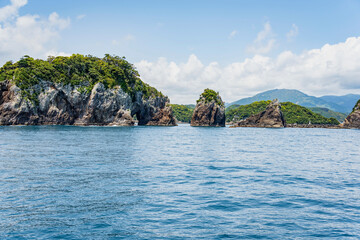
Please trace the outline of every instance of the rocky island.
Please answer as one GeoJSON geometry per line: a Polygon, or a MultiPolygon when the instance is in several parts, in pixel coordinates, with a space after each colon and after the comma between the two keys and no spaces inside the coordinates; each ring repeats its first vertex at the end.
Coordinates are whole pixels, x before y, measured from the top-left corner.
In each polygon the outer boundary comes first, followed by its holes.
{"type": "Polygon", "coordinates": [[[221,127],[225,127],[225,105],[218,93],[213,90],[209,89],[205,89],[198,100],[194,111],[191,120],[191,126],[200,126],[221,127]]]}
{"type": "Polygon", "coordinates": [[[138,125],[148,125],[171,126],[176,125],[169,99],[156,89],[141,81],[138,73],[133,66],[123,58],[106,54],[104,58],[75,54],[69,57],[50,57],[45,61],[25,56],[16,63],[8,62],[0,69],[0,125],[110,125],[131,126],[135,124],[134,116],[138,121],[138,125]]]}
{"type": "Polygon", "coordinates": [[[271,101],[259,101],[251,104],[239,106],[234,108],[230,108],[227,111],[227,120],[235,122],[232,127],[272,127],[276,128],[280,127],[297,128],[340,128],[342,127],[339,122],[334,118],[327,118],[311,111],[311,110],[302,106],[289,102],[280,103],[276,100],[271,101]]]}
{"type": "Polygon", "coordinates": [[[255,114],[245,119],[241,120],[232,126],[230,127],[254,127],[275,128],[281,128],[286,126],[285,120],[283,114],[281,110],[281,106],[278,100],[276,99],[269,103],[269,104],[264,111],[261,112],[257,114],[255,114]]]}

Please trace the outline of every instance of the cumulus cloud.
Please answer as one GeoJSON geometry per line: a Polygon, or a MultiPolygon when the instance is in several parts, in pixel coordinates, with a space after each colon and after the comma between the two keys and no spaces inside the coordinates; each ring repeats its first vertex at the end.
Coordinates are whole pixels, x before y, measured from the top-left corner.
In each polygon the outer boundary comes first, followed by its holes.
{"type": "Polygon", "coordinates": [[[156,62],[142,61],[135,64],[143,80],[168,95],[173,103],[194,103],[202,91],[208,87],[220,92],[225,101],[230,102],[244,97],[248,97],[262,91],[277,88],[297,89],[312,95],[336,94],[360,93],[360,37],[352,37],[343,42],[332,45],[326,44],[322,48],[310,50],[297,55],[289,51],[283,52],[274,58],[258,55],[240,62],[235,62],[226,66],[220,66],[216,61],[205,66],[195,55],[191,55],[186,63],[176,63],[160,57],[156,62]]]}
{"type": "Polygon", "coordinates": [[[0,23],[5,21],[10,18],[12,18],[17,15],[18,15],[18,9],[23,6],[27,4],[27,0],[11,0],[11,4],[6,6],[2,8],[0,8],[0,23]]]}
{"type": "Polygon", "coordinates": [[[292,41],[298,34],[299,30],[298,31],[298,26],[294,24],[292,24],[292,26],[290,30],[286,35],[288,41],[292,41]]]}
{"type": "Polygon", "coordinates": [[[258,33],[256,38],[251,45],[248,46],[247,49],[248,52],[256,54],[264,54],[268,53],[272,50],[275,45],[276,40],[275,40],[270,23],[271,22],[266,22],[263,29],[258,33]]]}
{"type": "Polygon", "coordinates": [[[71,20],[62,18],[55,12],[51,13],[46,19],[41,18],[37,15],[27,15],[19,16],[18,9],[27,4],[27,0],[12,0],[10,4],[4,7],[0,8],[0,64],[2,64],[6,61],[11,60],[16,60],[27,54],[36,57],[44,58],[49,51],[56,52],[54,45],[59,36],[59,32],[69,26],[71,20]]]}

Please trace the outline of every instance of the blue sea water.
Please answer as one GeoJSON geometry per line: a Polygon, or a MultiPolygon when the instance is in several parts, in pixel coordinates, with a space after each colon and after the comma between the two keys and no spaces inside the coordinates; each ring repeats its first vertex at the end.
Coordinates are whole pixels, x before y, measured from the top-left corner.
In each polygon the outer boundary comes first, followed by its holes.
{"type": "Polygon", "coordinates": [[[360,130],[314,129],[196,128],[186,125],[175,127],[94,127],[44,126],[0,127],[0,239],[227,239],[360,239],[360,130]]]}

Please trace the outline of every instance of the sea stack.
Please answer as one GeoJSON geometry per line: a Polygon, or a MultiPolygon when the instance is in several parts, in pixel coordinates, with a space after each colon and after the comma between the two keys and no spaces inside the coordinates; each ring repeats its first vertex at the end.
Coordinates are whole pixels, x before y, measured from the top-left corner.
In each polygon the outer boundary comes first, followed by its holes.
{"type": "Polygon", "coordinates": [[[359,100],[354,107],[352,112],[347,116],[344,122],[344,123],[341,124],[342,127],[349,128],[360,128],[360,100],[359,100]]]}
{"type": "Polygon", "coordinates": [[[257,114],[251,116],[245,119],[238,122],[234,125],[231,127],[252,127],[273,128],[281,128],[285,127],[285,120],[283,114],[281,110],[281,105],[278,100],[279,99],[275,99],[267,106],[265,110],[257,114]]]}
{"type": "Polygon", "coordinates": [[[191,126],[199,126],[220,127],[225,127],[225,105],[218,93],[213,90],[209,89],[205,89],[203,93],[200,96],[199,100],[197,102],[191,121],[191,126]]]}

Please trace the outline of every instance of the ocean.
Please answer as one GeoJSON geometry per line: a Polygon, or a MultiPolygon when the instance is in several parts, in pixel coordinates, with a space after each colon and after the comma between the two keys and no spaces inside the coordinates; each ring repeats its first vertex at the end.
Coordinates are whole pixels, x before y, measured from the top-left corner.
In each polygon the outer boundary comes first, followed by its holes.
{"type": "Polygon", "coordinates": [[[27,126],[5,126],[0,128],[0,239],[315,239],[360,239],[360,131],[344,129],[311,129],[211,128],[180,125],[176,127],[150,127],[146,126],[124,127],[27,126]]]}

